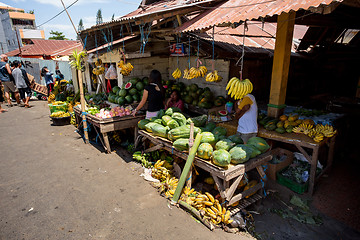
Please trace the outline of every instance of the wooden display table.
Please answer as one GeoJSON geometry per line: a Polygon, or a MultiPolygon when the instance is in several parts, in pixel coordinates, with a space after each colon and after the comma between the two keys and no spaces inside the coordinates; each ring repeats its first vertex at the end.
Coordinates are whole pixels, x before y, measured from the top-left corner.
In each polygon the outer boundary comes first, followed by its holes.
{"type": "MultiPolygon", "coordinates": [[[[120,117],[119,116],[111,118],[102,119],[90,114],[86,114],[86,120],[93,125],[97,133],[99,134],[97,128],[98,128],[103,137],[104,142],[103,143],[100,137],[101,142],[107,153],[111,153],[111,149],[110,144],[107,133],[110,132],[131,128],[134,128],[135,140],[137,137],[138,129],[137,127],[138,121],[145,118],[145,114],[137,115],[134,118],[132,115],[128,116],[120,117]]],[[[73,109],[76,116],[77,123],[81,122],[81,111],[78,107],[74,107],[73,109]]]]}
{"type": "MultiPolygon", "coordinates": [[[[226,200],[227,207],[251,194],[256,192],[264,186],[262,181],[255,186],[241,193],[234,195],[238,185],[247,172],[251,170],[256,168],[261,178],[265,178],[265,174],[263,170],[262,165],[271,160],[272,156],[271,151],[266,153],[262,154],[255,158],[251,159],[247,162],[245,164],[231,165],[226,169],[217,166],[208,161],[195,157],[194,164],[197,166],[210,173],[213,178],[222,198],[226,200]]],[[[138,135],[143,137],[143,141],[148,140],[155,144],[154,150],[162,148],[183,159],[186,161],[188,157],[187,153],[176,150],[172,145],[172,142],[167,139],[155,136],[145,131],[140,130],[138,135]]],[[[139,145],[139,139],[137,139],[135,146],[139,145]]]]}
{"type": "MultiPolygon", "coordinates": [[[[270,139],[275,141],[287,143],[296,146],[298,150],[302,153],[311,165],[309,176],[309,186],[308,195],[312,195],[314,190],[314,186],[317,179],[332,166],[333,156],[335,141],[335,136],[329,138],[325,138],[322,142],[318,143],[309,137],[303,134],[287,133],[281,134],[274,131],[270,131],[265,129],[260,125],[258,131],[258,136],[263,138],[270,139]],[[316,170],[318,161],[319,153],[319,149],[323,147],[328,147],[328,153],[326,166],[323,170],[321,174],[316,178],[316,170]],[[307,148],[312,150],[311,157],[303,148],[307,148]]],[[[225,127],[231,132],[230,135],[236,133],[237,121],[230,121],[232,122],[221,123],[218,125],[225,127]]]]}

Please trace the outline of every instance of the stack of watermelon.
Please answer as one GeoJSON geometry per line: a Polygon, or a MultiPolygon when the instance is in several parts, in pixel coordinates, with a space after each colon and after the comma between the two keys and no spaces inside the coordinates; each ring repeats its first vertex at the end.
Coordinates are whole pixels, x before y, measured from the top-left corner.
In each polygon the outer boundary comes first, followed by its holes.
{"type": "Polygon", "coordinates": [[[121,89],[117,86],[112,89],[112,92],[109,93],[108,100],[110,102],[118,104],[121,106],[127,105],[136,102],[140,102],[145,87],[148,83],[148,79],[149,78],[145,77],[141,79],[139,78],[133,78],[131,79],[123,85],[121,89]]]}

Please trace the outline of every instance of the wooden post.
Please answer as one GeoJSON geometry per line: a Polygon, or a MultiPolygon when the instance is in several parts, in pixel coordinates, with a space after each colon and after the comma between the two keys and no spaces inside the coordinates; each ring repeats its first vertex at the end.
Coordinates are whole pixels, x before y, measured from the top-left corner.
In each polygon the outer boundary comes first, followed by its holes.
{"type": "Polygon", "coordinates": [[[273,61],[272,77],[271,82],[270,96],[268,108],[268,116],[276,117],[280,116],[283,112],[285,102],[289,69],[294,26],[296,13],[292,11],[288,13],[283,13],[278,16],[277,24],[276,39],[273,61]]]}
{"type": "Polygon", "coordinates": [[[80,100],[81,105],[81,109],[82,115],[81,113],[83,123],[84,133],[84,138],[85,143],[89,143],[88,136],[86,117],[83,113],[85,112],[85,103],[84,92],[83,85],[82,74],[81,70],[77,70],[77,73],[79,81],[80,100]]]}
{"type": "Polygon", "coordinates": [[[356,94],[356,98],[360,98],[360,76],[359,78],[357,88],[356,94]]]}

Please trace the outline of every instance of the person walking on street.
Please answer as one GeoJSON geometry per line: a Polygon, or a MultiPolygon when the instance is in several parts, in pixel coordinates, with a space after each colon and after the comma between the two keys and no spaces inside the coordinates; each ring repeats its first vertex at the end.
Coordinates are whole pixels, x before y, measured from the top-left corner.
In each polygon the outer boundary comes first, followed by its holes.
{"type": "Polygon", "coordinates": [[[14,93],[16,100],[17,104],[19,105],[20,103],[18,90],[15,85],[14,82],[10,81],[10,75],[12,74],[9,63],[8,64],[8,59],[7,55],[4,54],[0,55],[1,58],[0,63],[0,82],[3,84],[4,88],[5,96],[7,100],[9,108],[13,106],[11,102],[10,93],[10,91],[14,93]]]}
{"type": "Polygon", "coordinates": [[[49,95],[51,94],[49,93],[53,91],[54,83],[53,76],[52,78],[53,72],[52,74],[46,66],[42,68],[41,73],[41,77],[42,75],[45,79],[45,81],[48,91],[48,97],[49,95]]]}
{"type": "Polygon", "coordinates": [[[24,103],[26,108],[30,108],[29,102],[31,95],[31,90],[29,87],[30,83],[25,70],[24,69],[20,69],[21,65],[21,64],[19,61],[15,60],[14,63],[14,69],[12,73],[13,76],[15,80],[15,82],[20,94],[20,97],[24,103]],[[27,96],[24,95],[26,94],[27,96]]]}
{"type": "Polygon", "coordinates": [[[6,112],[7,110],[3,108],[2,107],[1,105],[4,101],[3,92],[3,88],[1,82],[0,85],[0,113],[6,112]]]}

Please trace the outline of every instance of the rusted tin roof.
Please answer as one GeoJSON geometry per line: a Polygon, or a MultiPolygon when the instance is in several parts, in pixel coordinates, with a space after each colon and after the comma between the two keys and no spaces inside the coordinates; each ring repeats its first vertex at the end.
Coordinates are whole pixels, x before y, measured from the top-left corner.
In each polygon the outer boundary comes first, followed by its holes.
{"type": "Polygon", "coordinates": [[[185,23],[180,27],[176,29],[180,32],[194,31],[201,30],[206,30],[215,25],[218,26],[223,26],[241,22],[247,20],[254,20],[263,17],[270,17],[275,15],[279,15],[283,12],[297,11],[301,9],[307,10],[321,6],[326,6],[335,3],[339,3],[344,0],[230,0],[225,2],[221,3],[214,7],[209,8],[198,16],[188,22],[185,23]]]}
{"type": "MultiPolygon", "coordinates": [[[[71,55],[73,50],[76,49],[80,49],[81,51],[82,47],[81,42],[77,41],[69,40],[55,40],[35,39],[31,39],[31,40],[33,44],[29,44],[24,46],[21,48],[22,54],[22,56],[44,56],[42,55],[51,56],[66,56],[71,55]]],[[[7,53],[5,53],[9,56],[19,56],[19,49],[17,49],[7,53]]]]}
{"type": "MultiPolygon", "coordinates": [[[[277,23],[264,23],[257,21],[249,21],[245,30],[245,42],[244,40],[245,51],[256,52],[270,52],[275,49],[275,39],[277,23]]],[[[244,30],[244,24],[234,29],[231,28],[215,27],[214,32],[214,38],[215,44],[225,49],[230,50],[234,52],[241,53],[242,49],[244,30]]],[[[308,27],[300,25],[295,25],[294,29],[292,49],[290,50],[295,53],[298,45],[305,34],[308,28],[308,27]]],[[[212,30],[208,30],[206,33],[202,33],[196,34],[201,38],[212,42],[212,30]]]]}

